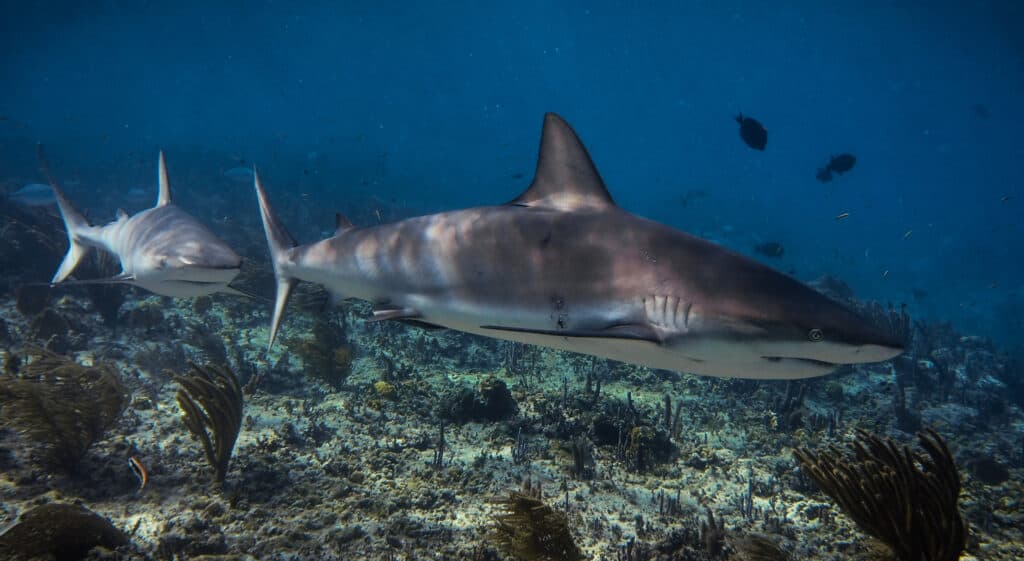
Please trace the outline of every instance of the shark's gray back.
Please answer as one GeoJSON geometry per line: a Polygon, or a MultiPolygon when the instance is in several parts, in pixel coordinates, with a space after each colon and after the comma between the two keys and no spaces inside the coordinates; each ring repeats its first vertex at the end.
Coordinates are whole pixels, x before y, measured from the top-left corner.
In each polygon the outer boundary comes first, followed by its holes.
{"type": "Polygon", "coordinates": [[[681,231],[636,216],[617,208],[565,212],[509,205],[446,212],[348,232],[298,250],[297,260],[323,272],[323,263],[331,263],[330,274],[321,281],[346,295],[401,306],[409,303],[391,301],[397,293],[485,308],[500,307],[503,301],[516,309],[550,316],[551,330],[606,327],[609,321],[659,321],[683,329],[691,318],[725,316],[764,321],[800,306],[808,314],[827,309],[816,321],[820,326],[851,319],[832,317],[838,312],[834,303],[801,283],[751,259],[681,231]],[[750,294],[764,294],[756,306],[749,306],[750,294]]]}

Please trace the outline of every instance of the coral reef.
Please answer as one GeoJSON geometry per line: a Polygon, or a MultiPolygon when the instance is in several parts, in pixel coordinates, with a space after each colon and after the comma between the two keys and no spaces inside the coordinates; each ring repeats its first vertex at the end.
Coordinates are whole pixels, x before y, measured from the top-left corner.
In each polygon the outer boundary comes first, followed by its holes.
{"type": "Polygon", "coordinates": [[[790,557],[786,551],[782,549],[776,541],[766,536],[757,534],[748,534],[730,541],[736,552],[733,558],[737,561],[790,561],[790,557]]]}
{"type": "Polygon", "coordinates": [[[354,359],[352,347],[346,343],[346,328],[343,322],[333,321],[325,315],[315,319],[310,336],[287,339],[286,344],[303,362],[305,375],[324,383],[333,389],[339,389],[344,383],[351,371],[352,363],[354,359]]]}
{"type": "Polygon", "coordinates": [[[957,561],[966,547],[967,529],[959,509],[960,479],[955,462],[944,440],[933,429],[918,433],[919,443],[928,455],[912,452],[909,447],[860,431],[851,447],[852,456],[833,446],[819,454],[802,448],[794,452],[808,473],[864,531],[878,539],[891,549],[895,558],[904,561],[957,561]]]}
{"type": "Polygon", "coordinates": [[[110,365],[98,363],[90,367],[83,366],[70,359],[42,349],[34,348],[28,350],[26,358],[17,372],[0,375],[0,418],[5,426],[12,428],[33,446],[41,460],[55,467],[70,470],[75,467],[92,444],[108,430],[121,414],[127,403],[127,393],[115,369],[110,365]]]}
{"type": "Polygon", "coordinates": [[[460,388],[455,394],[441,404],[441,415],[446,418],[458,422],[465,422],[477,420],[490,421],[501,420],[516,415],[518,411],[518,405],[504,381],[492,376],[488,376],[480,382],[475,390],[465,387],[460,388]]]}
{"type": "MultiPolygon", "coordinates": [[[[84,290],[93,308],[100,316],[105,326],[110,327],[116,327],[120,307],[125,301],[128,290],[123,284],[115,283],[91,283],[84,286],[84,290]]],[[[75,277],[81,279],[107,279],[113,277],[121,271],[120,264],[112,254],[104,251],[92,251],[75,271],[75,277]]]]}
{"type": "Polygon", "coordinates": [[[564,513],[559,512],[544,503],[539,497],[532,494],[513,492],[507,499],[495,499],[495,503],[505,508],[503,513],[496,515],[496,526],[497,542],[512,555],[525,561],[582,561],[584,558],[568,527],[568,520],[564,513]]]}
{"type": "Polygon", "coordinates": [[[26,285],[20,286],[16,289],[16,309],[22,314],[28,316],[34,316],[44,311],[50,303],[52,296],[52,290],[50,287],[41,285],[26,285]]]}
{"type": "Polygon", "coordinates": [[[128,544],[128,537],[107,519],[80,505],[57,503],[51,503],[36,507],[22,515],[19,522],[0,536],[0,556],[11,561],[50,559],[57,561],[74,561],[85,559],[90,550],[98,547],[110,550],[128,544]]]}
{"type": "Polygon", "coordinates": [[[211,366],[204,368],[193,364],[189,373],[174,378],[181,387],[176,396],[177,402],[182,410],[185,423],[194,438],[201,442],[208,461],[215,472],[214,481],[218,484],[224,483],[233,449],[241,427],[243,411],[243,400],[241,387],[234,373],[224,366],[211,366]]]}

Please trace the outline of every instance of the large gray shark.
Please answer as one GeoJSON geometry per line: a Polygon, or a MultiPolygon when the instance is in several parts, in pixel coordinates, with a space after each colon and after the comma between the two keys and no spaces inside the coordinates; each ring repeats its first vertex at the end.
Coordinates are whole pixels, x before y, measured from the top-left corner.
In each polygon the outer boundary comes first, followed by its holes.
{"type": "Polygon", "coordinates": [[[273,211],[257,173],[255,185],[277,281],[277,293],[269,339],[272,347],[291,290],[298,280],[319,283],[337,295],[374,302],[374,320],[393,319],[445,327],[482,335],[578,352],[658,368],[724,377],[797,378],[825,375],[841,364],[883,361],[902,353],[901,343],[841,305],[793,279],[730,250],[622,210],[613,201],[586,150],[570,126],[556,114],[546,114],[534,182],[521,196],[506,204],[439,213],[360,229],[341,217],[334,237],[298,247],[273,211]]]}
{"type": "Polygon", "coordinates": [[[228,285],[240,271],[241,259],[231,248],[204,225],[172,203],[164,156],[161,150],[158,165],[158,197],[156,206],[131,216],[120,210],[115,221],[104,226],[91,226],[85,218],[68,200],[43,161],[44,170],[53,188],[69,239],[69,250],[52,279],[51,284],[63,283],[92,246],[107,251],[120,259],[122,272],[112,278],[69,282],[78,283],[118,283],[135,285],[160,295],[179,297],[192,297],[218,292],[241,293],[228,285]]]}

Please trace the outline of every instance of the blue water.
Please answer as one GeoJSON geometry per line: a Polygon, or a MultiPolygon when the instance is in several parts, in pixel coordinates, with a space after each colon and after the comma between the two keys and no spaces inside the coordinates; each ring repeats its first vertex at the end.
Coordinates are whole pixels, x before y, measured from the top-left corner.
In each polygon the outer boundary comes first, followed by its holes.
{"type": "Polygon", "coordinates": [[[179,204],[222,229],[258,221],[250,188],[224,177],[221,171],[255,162],[261,167],[288,223],[304,208],[300,238],[332,229],[335,208],[369,219],[371,207],[390,217],[508,201],[525,188],[531,178],[543,112],[557,111],[576,127],[620,206],[751,254],[754,244],[774,240],[786,246],[783,259],[766,261],[807,281],[828,273],[849,282],[859,297],[909,303],[913,316],[952,321],[962,331],[995,337],[1008,347],[1021,344],[1024,306],[1021,163],[1024,83],[1024,3],[1010,1],[962,2],[662,2],[631,9],[614,2],[428,2],[311,2],[297,8],[286,2],[42,2],[5,6],[0,28],[0,177],[21,184],[39,182],[34,145],[42,140],[64,177],[80,182],[68,191],[98,216],[112,216],[117,206],[146,207],[150,199],[124,202],[117,194],[155,188],[155,151],[166,149],[179,204]],[[741,142],[734,118],[740,111],[763,122],[769,132],[767,151],[753,151],[741,142]],[[816,170],[841,151],[857,155],[857,167],[826,185],[815,180],[816,170]],[[216,173],[195,174],[197,153],[216,154],[216,173]],[[707,193],[683,205],[686,192],[707,193]]]}

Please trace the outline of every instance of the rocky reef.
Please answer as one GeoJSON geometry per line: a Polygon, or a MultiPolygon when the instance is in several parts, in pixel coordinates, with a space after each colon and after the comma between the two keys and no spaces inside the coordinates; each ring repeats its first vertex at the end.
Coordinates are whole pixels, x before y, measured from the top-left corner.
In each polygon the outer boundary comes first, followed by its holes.
{"type": "MultiPolygon", "coordinates": [[[[266,355],[267,310],[229,296],[173,301],[126,290],[112,327],[103,308],[85,290],[46,295],[42,305],[11,295],[0,303],[3,383],[0,387],[0,527],[0,546],[60,560],[66,554],[24,541],[31,525],[53,518],[44,540],[90,559],[205,560],[379,559],[542,560],[877,560],[872,533],[822,475],[861,449],[908,458],[905,473],[886,463],[863,464],[864,474],[934,473],[938,461],[915,435],[943,442],[958,482],[955,505],[967,558],[992,560],[1024,558],[1024,422],[1021,363],[983,339],[957,333],[946,325],[911,321],[896,308],[878,307],[874,311],[908,333],[909,353],[889,363],[845,367],[831,376],[801,381],[757,381],[698,377],[414,326],[364,322],[369,310],[356,302],[325,309],[321,300],[287,318],[285,343],[266,355]]],[[[913,496],[929,498],[933,484],[924,478],[913,496]]],[[[925,561],[948,561],[953,555],[927,553],[925,561]]]]}

